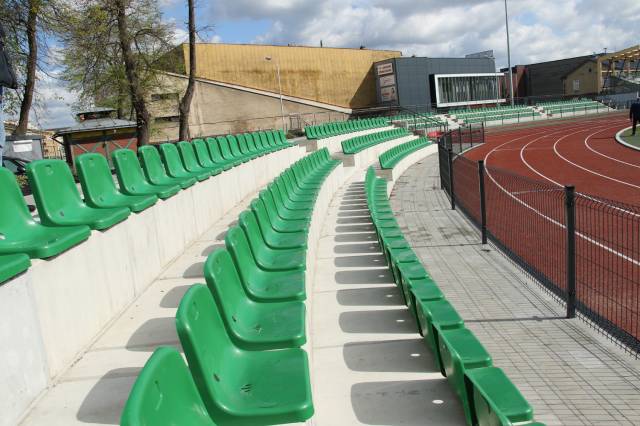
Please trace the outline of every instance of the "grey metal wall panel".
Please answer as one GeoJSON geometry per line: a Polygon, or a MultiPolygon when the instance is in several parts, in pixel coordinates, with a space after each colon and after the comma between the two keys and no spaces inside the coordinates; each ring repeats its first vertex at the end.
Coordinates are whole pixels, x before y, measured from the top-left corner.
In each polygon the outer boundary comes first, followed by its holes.
{"type": "MultiPolygon", "coordinates": [[[[495,64],[493,59],[487,58],[395,58],[394,61],[399,101],[399,105],[408,108],[429,110],[432,103],[432,95],[429,81],[430,75],[437,74],[489,73],[495,72],[495,64]]],[[[379,105],[389,105],[381,102],[380,89],[377,85],[379,105]]]]}

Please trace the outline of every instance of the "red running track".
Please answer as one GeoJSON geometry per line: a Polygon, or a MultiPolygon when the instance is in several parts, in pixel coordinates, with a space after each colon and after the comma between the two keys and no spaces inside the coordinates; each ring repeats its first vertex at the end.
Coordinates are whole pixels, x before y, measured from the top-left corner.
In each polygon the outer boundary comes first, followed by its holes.
{"type": "Polygon", "coordinates": [[[620,145],[615,140],[615,133],[629,125],[624,116],[617,115],[570,122],[548,126],[513,130],[487,134],[486,143],[464,154],[470,160],[484,160],[487,168],[487,215],[489,231],[509,250],[530,266],[536,273],[562,290],[566,290],[566,236],[564,203],[561,188],[571,183],[581,195],[576,199],[576,277],[578,302],[603,324],[611,324],[627,333],[638,351],[640,347],[640,152],[620,145]],[[506,170],[537,182],[517,178],[499,170],[506,170]]]}
{"type": "Polygon", "coordinates": [[[615,141],[615,134],[620,130],[629,126],[628,120],[620,116],[608,117],[576,122],[569,122],[551,126],[523,129],[496,134],[487,134],[486,143],[468,152],[465,156],[473,160],[484,159],[486,167],[497,167],[560,186],[575,185],[576,191],[629,204],[640,206],[640,151],[625,147],[615,141]]]}

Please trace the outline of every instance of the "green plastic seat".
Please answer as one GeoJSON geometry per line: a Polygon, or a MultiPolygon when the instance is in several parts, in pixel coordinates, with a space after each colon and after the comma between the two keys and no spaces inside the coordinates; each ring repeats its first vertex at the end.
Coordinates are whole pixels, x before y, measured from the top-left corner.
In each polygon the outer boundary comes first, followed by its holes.
{"type": "Polygon", "coordinates": [[[112,160],[115,167],[121,192],[128,195],[155,195],[161,199],[167,199],[177,194],[180,190],[180,185],[154,185],[147,181],[139,161],[133,151],[128,149],[120,149],[112,152],[112,160]]]}
{"type": "Polygon", "coordinates": [[[35,221],[29,212],[24,197],[14,176],[8,169],[0,167],[0,197],[3,201],[3,207],[0,211],[0,254],[7,254],[24,253],[33,258],[47,258],[57,255],[89,238],[91,232],[88,226],[53,227],[43,225],[35,221]]]}
{"type": "Polygon", "coordinates": [[[228,232],[234,229],[239,229],[245,236],[249,244],[252,253],[257,265],[262,269],[266,271],[302,271],[306,270],[306,250],[297,248],[291,249],[275,249],[271,248],[265,244],[260,233],[250,232],[249,234],[244,228],[238,227],[232,227],[228,232]]]}
{"type": "Polygon", "coordinates": [[[251,200],[250,207],[255,216],[264,239],[271,247],[278,248],[302,248],[307,246],[307,233],[303,231],[295,232],[280,232],[273,228],[263,203],[259,200],[251,200]],[[278,245],[278,241],[284,241],[282,245],[278,245]]]}
{"type": "Polygon", "coordinates": [[[464,322],[450,303],[446,300],[442,300],[426,301],[416,301],[417,314],[421,331],[429,348],[433,353],[437,368],[442,371],[442,366],[438,339],[439,333],[446,330],[458,329],[464,327],[464,322]]]}
{"type": "Polygon", "coordinates": [[[515,386],[500,368],[494,367],[486,367],[466,370],[465,374],[467,393],[473,396],[471,402],[471,408],[473,416],[473,424],[481,426],[497,425],[502,426],[509,426],[515,423],[533,421],[533,409],[515,386]]]}
{"type": "Polygon", "coordinates": [[[257,198],[255,204],[252,201],[252,208],[255,206],[260,215],[268,218],[268,222],[274,231],[282,233],[298,233],[302,232],[308,235],[308,223],[299,221],[286,221],[278,216],[277,212],[268,209],[262,198],[257,198]]]}
{"type": "Polygon", "coordinates": [[[415,318],[419,333],[423,334],[417,312],[416,306],[417,302],[424,302],[440,300],[444,299],[444,295],[439,288],[431,278],[422,278],[424,279],[409,280],[407,285],[403,286],[404,299],[407,306],[415,318]]]}
{"type": "Polygon", "coordinates": [[[313,415],[308,359],[304,350],[297,348],[263,351],[248,351],[237,347],[227,333],[226,328],[209,289],[203,285],[195,285],[189,289],[182,299],[176,315],[176,327],[188,364],[209,414],[216,423],[227,425],[268,425],[304,422],[313,415]]]}
{"type": "Polygon", "coordinates": [[[120,426],[216,426],[208,413],[189,370],[181,355],[176,349],[169,347],[158,347],[151,356],[138,376],[130,393],[121,415],[120,426]]]}
{"type": "Polygon", "coordinates": [[[307,248],[306,234],[302,233],[279,233],[275,231],[269,226],[261,226],[253,210],[249,210],[242,212],[239,216],[239,225],[248,233],[250,232],[260,236],[262,240],[269,247],[273,249],[303,249],[307,248]]]}
{"type": "Polygon", "coordinates": [[[473,416],[471,410],[471,399],[472,395],[468,395],[465,383],[465,372],[475,368],[492,367],[492,361],[491,357],[484,347],[470,330],[463,328],[450,330],[443,330],[439,336],[439,351],[441,356],[442,366],[442,374],[446,376],[461,401],[468,424],[473,424],[473,416]]]}
{"type": "Polygon", "coordinates": [[[106,159],[103,155],[95,153],[87,153],[76,157],[75,161],[78,177],[80,181],[84,196],[84,200],[87,205],[94,208],[103,208],[126,207],[135,212],[140,212],[156,204],[158,197],[154,195],[135,196],[122,194],[116,187],[112,176],[111,171],[106,159]]]}
{"type": "Polygon", "coordinates": [[[259,192],[259,198],[263,200],[268,209],[276,213],[278,217],[288,222],[292,222],[293,224],[308,225],[311,219],[311,210],[290,210],[275,200],[272,193],[268,190],[264,190],[259,192]]]}
{"type": "Polygon", "coordinates": [[[172,177],[168,175],[157,148],[156,147],[147,145],[139,148],[139,157],[146,179],[153,185],[179,185],[183,190],[192,186],[198,181],[194,178],[186,174],[182,177],[172,177]]]}
{"type": "Polygon", "coordinates": [[[251,156],[243,154],[240,149],[238,139],[233,135],[228,135],[226,138],[229,148],[233,157],[242,161],[243,162],[247,162],[251,160],[251,156]]]}
{"type": "Polygon", "coordinates": [[[211,176],[215,174],[219,174],[221,171],[219,167],[214,166],[211,168],[206,168],[200,165],[194,147],[191,143],[184,141],[179,141],[176,145],[181,157],[183,165],[186,170],[191,173],[200,174],[207,174],[211,176]]]}
{"type": "Polygon", "coordinates": [[[254,351],[300,347],[306,342],[305,325],[305,304],[300,301],[293,301],[262,303],[254,301],[246,296],[236,265],[228,251],[223,249],[219,249],[212,253],[205,262],[204,275],[208,286],[216,301],[218,309],[222,316],[228,333],[235,345],[243,349],[254,351]]]}
{"type": "Polygon", "coordinates": [[[252,252],[245,232],[237,228],[231,228],[225,237],[225,244],[234,261],[246,293],[248,297],[258,302],[271,302],[301,300],[306,299],[305,286],[305,270],[267,271],[259,267],[252,252]]]}
{"type": "Polygon", "coordinates": [[[229,142],[226,137],[220,136],[215,139],[217,140],[220,152],[224,160],[233,164],[233,166],[237,166],[243,163],[243,160],[240,158],[236,158],[233,154],[230,147],[229,142]]]}
{"type": "Polygon", "coordinates": [[[19,253],[15,254],[0,255],[0,284],[11,279],[27,270],[31,265],[31,263],[28,255],[19,253]]]}
{"type": "Polygon", "coordinates": [[[68,165],[63,160],[38,160],[27,164],[27,172],[40,218],[40,222],[46,226],[76,226],[85,225],[96,230],[103,230],[111,227],[125,220],[131,212],[128,208],[123,207],[103,209],[98,209],[87,206],[82,200],[68,165]]]}
{"type": "Polygon", "coordinates": [[[177,147],[174,144],[166,143],[164,144],[160,144],[158,148],[163,162],[168,175],[175,178],[186,178],[184,177],[194,178],[198,181],[203,181],[209,178],[211,174],[205,171],[201,172],[191,172],[186,170],[177,147]]]}
{"type": "Polygon", "coordinates": [[[222,172],[224,169],[223,167],[217,164],[212,160],[208,147],[206,143],[203,139],[193,139],[192,143],[195,153],[199,165],[208,170],[212,172],[212,175],[216,175],[222,172]]]}
{"type": "Polygon", "coordinates": [[[234,165],[232,161],[225,160],[221,153],[220,149],[219,144],[216,138],[206,138],[205,142],[206,142],[212,161],[218,166],[223,168],[223,170],[227,170],[231,169],[234,165]]]}
{"type": "Polygon", "coordinates": [[[304,199],[300,197],[289,196],[285,188],[280,185],[276,184],[276,182],[281,182],[281,179],[277,179],[267,186],[267,191],[270,192],[272,197],[277,204],[283,207],[287,210],[298,212],[302,212],[306,215],[310,217],[314,209],[316,198],[312,198],[304,199]]]}

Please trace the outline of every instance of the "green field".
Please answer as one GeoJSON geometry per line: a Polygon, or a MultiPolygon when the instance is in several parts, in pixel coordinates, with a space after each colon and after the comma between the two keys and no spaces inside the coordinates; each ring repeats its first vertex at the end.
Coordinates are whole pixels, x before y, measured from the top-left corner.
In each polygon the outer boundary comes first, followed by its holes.
{"type": "Polygon", "coordinates": [[[640,125],[639,125],[635,136],[631,136],[632,131],[633,130],[629,129],[622,133],[621,138],[627,143],[636,147],[640,149],[640,125]]]}

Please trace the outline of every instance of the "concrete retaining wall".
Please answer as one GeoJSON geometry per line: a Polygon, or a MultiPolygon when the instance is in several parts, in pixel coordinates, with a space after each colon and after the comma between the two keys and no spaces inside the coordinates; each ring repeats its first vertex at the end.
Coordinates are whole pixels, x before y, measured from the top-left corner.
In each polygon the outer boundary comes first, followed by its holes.
{"type": "Polygon", "coordinates": [[[94,231],[87,241],[52,259],[35,261],[27,272],[0,286],[0,399],[0,426],[14,425],[25,410],[52,381],[74,363],[100,334],[102,330],[146,289],[165,266],[241,200],[267,183],[305,154],[304,148],[295,146],[243,164],[198,184],[138,214],[133,214],[125,221],[103,232],[94,231]]]}

